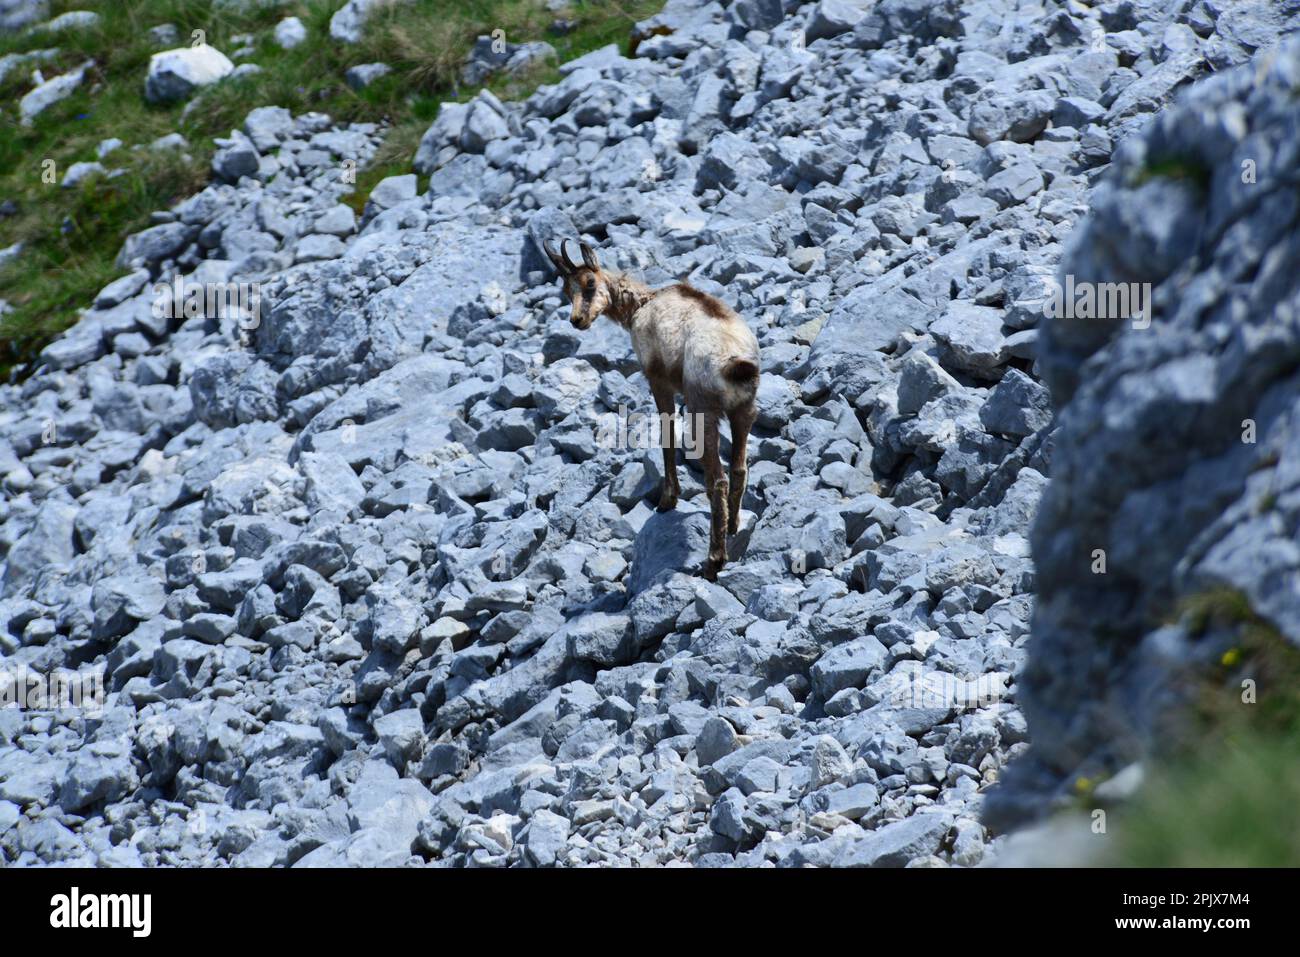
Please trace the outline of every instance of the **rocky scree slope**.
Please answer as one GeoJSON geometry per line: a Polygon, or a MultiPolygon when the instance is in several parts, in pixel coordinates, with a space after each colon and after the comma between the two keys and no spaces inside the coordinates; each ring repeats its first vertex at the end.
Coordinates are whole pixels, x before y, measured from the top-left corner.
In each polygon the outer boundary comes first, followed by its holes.
{"type": "Polygon", "coordinates": [[[640,29],[634,58],[606,49],[566,65],[564,80],[515,105],[483,95],[443,109],[414,159],[430,186],[418,196],[414,174],[381,182],[358,224],[338,201],[340,163],[369,156],[379,131],[258,109],[214,160],[215,183],[125,243],[124,269],[28,380],[0,391],[3,571],[0,650],[9,669],[103,668],[111,692],[103,713],[0,711],[0,852],[7,862],[214,865],[975,865],[986,857],[983,797],[1006,763],[1029,746],[1017,697],[1036,580],[1027,538],[1052,459],[1051,396],[1034,371],[1042,288],[1111,153],[1187,83],[1247,59],[1289,24],[1273,4],[1115,3],[1098,7],[883,0],[878,4],[672,3],[640,29]],[[684,277],[736,305],[759,333],[765,363],[743,530],[716,585],[696,577],[708,538],[699,468],[687,462],[678,511],[654,513],[659,453],[600,441],[610,413],[653,408],[624,333],[606,322],[574,331],[537,241],[581,233],[598,243],[603,261],[661,283],[684,277]],[[200,283],[259,283],[259,315],[231,308],[160,321],[152,284],[181,277],[200,283]]]}

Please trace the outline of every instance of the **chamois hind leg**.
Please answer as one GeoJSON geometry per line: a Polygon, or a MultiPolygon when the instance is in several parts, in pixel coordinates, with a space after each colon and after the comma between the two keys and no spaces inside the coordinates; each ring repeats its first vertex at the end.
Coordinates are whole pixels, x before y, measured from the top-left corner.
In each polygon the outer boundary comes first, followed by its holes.
{"type": "Polygon", "coordinates": [[[756,410],[752,404],[730,412],[729,419],[731,431],[731,452],[729,473],[730,487],[729,495],[727,533],[733,535],[739,531],[741,505],[747,482],[747,443],[750,430],[756,417],[756,410]]]}
{"type": "Polygon", "coordinates": [[[661,512],[676,508],[680,490],[677,468],[675,444],[675,406],[673,387],[651,382],[651,387],[655,402],[660,415],[660,442],[663,454],[664,475],[658,508],[661,512]]]}
{"type": "Polygon", "coordinates": [[[704,437],[703,449],[706,484],[710,499],[711,520],[709,556],[703,576],[710,580],[715,579],[718,572],[727,561],[725,532],[728,523],[727,518],[729,483],[723,469],[719,453],[719,417],[717,413],[705,413],[703,417],[704,437]]]}

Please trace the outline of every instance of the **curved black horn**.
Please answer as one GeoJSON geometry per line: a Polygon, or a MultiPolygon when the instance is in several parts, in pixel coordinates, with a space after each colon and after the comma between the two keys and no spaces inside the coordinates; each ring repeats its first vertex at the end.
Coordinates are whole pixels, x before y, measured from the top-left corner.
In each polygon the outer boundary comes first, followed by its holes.
{"type": "Polygon", "coordinates": [[[591,271],[599,271],[599,265],[597,257],[592,248],[584,242],[580,242],[580,249],[584,263],[591,271]]]}
{"type": "Polygon", "coordinates": [[[579,267],[571,259],[568,253],[567,246],[567,241],[561,241],[560,250],[564,263],[568,272],[576,271],[579,267]]]}
{"type": "Polygon", "coordinates": [[[559,273],[565,276],[570,271],[565,265],[561,258],[560,254],[549,242],[543,241],[542,246],[548,258],[559,273]]]}

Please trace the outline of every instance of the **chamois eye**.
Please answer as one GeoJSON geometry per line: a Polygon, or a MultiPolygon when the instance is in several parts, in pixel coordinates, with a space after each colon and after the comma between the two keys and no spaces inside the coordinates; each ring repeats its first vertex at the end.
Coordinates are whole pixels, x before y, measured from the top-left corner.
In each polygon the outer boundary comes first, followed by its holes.
{"type": "Polygon", "coordinates": [[[586,291],[593,294],[596,288],[595,280],[589,279],[586,284],[586,291]]]}

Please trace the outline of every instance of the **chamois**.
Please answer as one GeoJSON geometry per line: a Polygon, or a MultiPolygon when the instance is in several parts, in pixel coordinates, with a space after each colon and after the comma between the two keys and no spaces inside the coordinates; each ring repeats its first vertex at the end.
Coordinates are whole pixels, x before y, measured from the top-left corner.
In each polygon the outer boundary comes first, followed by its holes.
{"type": "Polygon", "coordinates": [[[563,279],[564,290],[572,305],[571,323],[584,331],[603,313],[628,331],[660,414],[664,475],[658,507],[661,512],[675,507],[680,493],[676,462],[674,429],[675,395],[682,394],[688,411],[703,421],[703,462],[711,510],[710,549],[703,575],[712,581],[727,560],[725,535],[738,532],[740,510],[747,479],[747,438],[756,417],[755,399],[760,375],[758,342],[742,318],[721,301],[683,282],[655,290],[625,274],[602,270],[590,245],[579,243],[583,264],[573,263],[563,240],[559,250],[544,242],[543,249],[563,279]],[[729,476],[723,471],[720,458],[719,422],[724,415],[731,425],[731,450],[729,476]]]}

